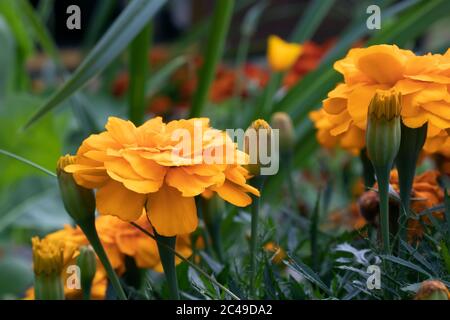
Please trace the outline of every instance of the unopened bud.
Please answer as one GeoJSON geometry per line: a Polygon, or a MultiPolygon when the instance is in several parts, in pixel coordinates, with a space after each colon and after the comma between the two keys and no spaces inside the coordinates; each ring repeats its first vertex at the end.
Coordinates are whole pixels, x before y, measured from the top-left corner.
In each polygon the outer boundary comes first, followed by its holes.
{"type": "Polygon", "coordinates": [[[414,299],[417,300],[449,300],[450,294],[446,286],[442,282],[435,280],[427,280],[422,283],[414,299]]]}
{"type": "Polygon", "coordinates": [[[64,265],[64,243],[47,239],[41,240],[37,237],[32,238],[33,262],[33,268],[35,276],[35,284],[34,288],[35,292],[35,298],[39,300],[60,300],[64,299],[64,290],[61,275],[64,265]]]}
{"type": "Polygon", "coordinates": [[[367,121],[366,142],[368,156],[374,166],[377,167],[391,166],[398,152],[401,138],[400,114],[401,108],[401,94],[397,92],[394,90],[377,90],[369,105],[367,121]]]}
{"type": "Polygon", "coordinates": [[[261,173],[261,167],[270,167],[271,155],[271,138],[272,130],[269,124],[265,120],[259,119],[253,122],[245,132],[244,146],[244,150],[249,156],[249,164],[246,166],[251,175],[255,176],[259,176],[261,173]]]}
{"type": "Polygon", "coordinates": [[[293,125],[292,120],[288,114],[284,112],[277,112],[272,115],[271,121],[271,125],[273,129],[279,129],[280,151],[281,153],[287,155],[291,154],[294,147],[294,140],[295,138],[294,133],[294,129],[293,125]]]}
{"type": "Polygon", "coordinates": [[[67,155],[60,158],[57,163],[57,168],[56,170],[61,194],[65,209],[78,225],[88,223],[93,224],[95,217],[95,207],[96,209],[94,192],[79,185],[75,181],[72,174],[64,171],[64,169],[67,165],[74,164],[75,160],[74,156],[67,155]]]}
{"type": "Polygon", "coordinates": [[[95,253],[91,246],[84,246],[80,248],[80,254],[77,259],[77,264],[81,271],[81,285],[83,292],[84,296],[89,296],[91,291],[92,283],[96,273],[97,267],[97,262],[95,253]]]}

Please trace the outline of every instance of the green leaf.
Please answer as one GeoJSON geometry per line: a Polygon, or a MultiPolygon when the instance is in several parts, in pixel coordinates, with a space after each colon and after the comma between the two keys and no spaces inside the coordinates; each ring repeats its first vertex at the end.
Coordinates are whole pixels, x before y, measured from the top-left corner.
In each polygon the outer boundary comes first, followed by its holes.
{"type": "Polygon", "coordinates": [[[151,1],[145,0],[135,0],[130,3],[87,56],[71,77],[58,91],[53,94],[47,102],[40,106],[39,110],[27,121],[24,128],[28,128],[38,120],[86,84],[91,78],[99,73],[115,59],[128,45],[142,29],[148,24],[150,20],[166,2],[166,0],[155,0],[151,1]]]}
{"type": "Polygon", "coordinates": [[[15,40],[9,27],[2,15],[0,13],[0,42],[2,45],[2,49],[0,53],[0,70],[2,70],[0,74],[0,104],[4,101],[6,95],[12,88],[14,71],[15,59],[15,40]]]}
{"type": "Polygon", "coordinates": [[[205,54],[205,60],[199,75],[199,83],[193,99],[192,105],[189,118],[191,118],[200,116],[205,105],[208,99],[209,91],[210,87],[215,75],[216,68],[223,51],[228,30],[232,15],[235,0],[218,0],[214,11],[212,24],[205,54]]]}
{"type": "Polygon", "coordinates": [[[151,77],[147,81],[145,91],[146,97],[149,98],[153,96],[165,86],[170,79],[171,75],[176,71],[184,64],[187,62],[187,58],[184,56],[180,56],[172,59],[166,64],[153,73],[151,77]]]}
{"type": "MultiPolygon", "coordinates": [[[[67,117],[68,113],[61,113],[48,117],[25,133],[20,131],[20,127],[28,116],[42,101],[40,98],[23,94],[17,94],[8,96],[0,111],[0,148],[9,152],[31,160],[43,167],[54,169],[57,161],[62,151],[62,145],[68,125],[67,117]]],[[[2,169],[2,177],[0,180],[0,193],[12,183],[30,175],[35,175],[40,173],[35,169],[21,164],[16,161],[2,155],[0,158],[0,166],[2,169]]]]}
{"type": "Polygon", "coordinates": [[[130,46],[130,59],[129,64],[130,84],[128,93],[129,109],[129,119],[136,125],[141,125],[144,119],[146,109],[147,105],[145,91],[145,85],[149,67],[148,58],[149,45],[151,32],[151,25],[147,25],[136,37],[132,42],[130,46]]]}
{"type": "Polygon", "coordinates": [[[446,0],[433,0],[431,1],[421,1],[406,11],[400,18],[395,20],[389,25],[381,29],[367,44],[367,46],[375,44],[390,43],[395,43],[400,46],[406,45],[408,41],[417,37],[434,22],[443,17],[447,17],[450,10],[450,2],[446,0]]]}
{"type": "Polygon", "coordinates": [[[409,261],[405,260],[401,258],[390,255],[381,255],[381,257],[385,259],[400,265],[404,266],[420,273],[427,276],[428,278],[432,278],[432,275],[428,272],[419,266],[416,265],[409,261]]]}
{"type": "Polygon", "coordinates": [[[301,262],[294,259],[288,254],[289,261],[285,260],[283,262],[290,268],[306,278],[309,281],[313,283],[323,290],[326,293],[330,296],[332,296],[333,295],[331,291],[320,278],[317,274],[306,265],[301,262]]]}
{"type": "Polygon", "coordinates": [[[32,285],[33,281],[33,274],[30,262],[24,258],[12,253],[4,254],[0,259],[0,299],[6,299],[17,298],[23,295],[24,291],[32,285]]]}
{"type": "Polygon", "coordinates": [[[290,40],[294,42],[302,43],[308,40],[312,37],[319,26],[328,13],[336,0],[312,0],[301,17],[294,29],[291,35],[290,40]]]}

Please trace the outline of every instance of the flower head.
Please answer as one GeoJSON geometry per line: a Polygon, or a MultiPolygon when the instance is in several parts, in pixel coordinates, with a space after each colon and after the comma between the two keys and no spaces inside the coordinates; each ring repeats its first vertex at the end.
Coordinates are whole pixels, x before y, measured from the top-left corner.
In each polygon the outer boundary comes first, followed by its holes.
{"type": "MultiPolygon", "coordinates": [[[[162,272],[162,267],[157,247],[156,242],[131,224],[113,216],[99,216],[95,222],[99,237],[112,266],[119,275],[123,274],[126,270],[126,257],[132,258],[138,268],[151,269],[158,272],[162,272]]],[[[51,247],[53,260],[49,261],[47,265],[51,265],[55,270],[61,270],[59,273],[64,281],[68,275],[66,271],[68,266],[77,264],[82,249],[90,244],[80,228],[67,225],[62,229],[47,235],[43,240],[33,239],[33,249],[35,241],[41,248],[46,248],[44,252],[49,252],[51,247]],[[62,250],[62,265],[59,253],[62,250]]],[[[96,257],[96,271],[92,282],[91,295],[92,299],[103,299],[106,293],[107,283],[107,274],[100,261],[96,257]]],[[[186,258],[192,254],[190,235],[184,234],[177,237],[176,251],[186,258]]],[[[81,290],[64,286],[64,292],[66,299],[81,299],[81,290]]],[[[144,213],[135,223],[152,234],[152,227],[144,213]]],[[[27,299],[34,299],[33,290],[28,290],[27,299]]],[[[175,263],[180,264],[181,260],[177,258],[175,263]]]]}
{"type": "MultiPolygon", "coordinates": [[[[448,85],[450,81],[450,49],[445,55],[435,54],[429,54],[422,56],[417,56],[411,51],[401,49],[394,45],[375,45],[370,47],[351,49],[345,58],[336,62],[333,67],[344,76],[344,82],[328,93],[328,98],[323,101],[323,117],[327,119],[328,126],[319,128],[335,138],[334,144],[338,144],[349,150],[358,150],[364,147],[365,143],[363,133],[367,126],[368,107],[376,91],[394,89],[401,94],[401,117],[404,124],[411,128],[418,128],[428,123],[427,139],[424,149],[430,152],[436,152],[440,142],[448,136],[447,130],[450,126],[450,93],[448,85]]],[[[318,128],[317,117],[311,116],[318,128]]]]}
{"type": "Polygon", "coordinates": [[[270,35],[268,39],[267,57],[269,65],[273,71],[285,71],[289,69],[296,61],[301,54],[303,49],[301,45],[293,43],[286,42],[279,37],[274,35],[270,35]]]}
{"type": "Polygon", "coordinates": [[[42,240],[37,237],[32,237],[33,261],[33,267],[35,274],[44,274],[48,275],[55,274],[59,275],[62,271],[64,266],[64,243],[57,241],[53,241],[46,239],[42,239],[42,240]]]}
{"type": "Polygon", "coordinates": [[[249,173],[240,165],[248,163],[248,156],[238,150],[236,145],[226,133],[209,127],[209,119],[203,118],[171,121],[165,125],[160,117],[154,118],[136,128],[133,123],[110,116],[104,132],[90,136],[84,141],[78,150],[74,164],[66,166],[64,170],[73,174],[76,182],[86,188],[97,189],[96,198],[96,206],[100,214],[113,215],[127,221],[136,221],[145,210],[153,226],[160,235],[167,236],[190,233],[196,229],[198,222],[194,197],[209,189],[213,190],[226,200],[238,206],[247,206],[252,202],[248,192],[259,195],[257,190],[245,183],[249,173]]]}
{"type": "Polygon", "coordinates": [[[394,89],[387,91],[377,90],[369,105],[368,112],[368,120],[366,134],[366,142],[368,155],[372,163],[375,167],[388,166],[390,168],[398,152],[400,145],[401,131],[400,122],[401,96],[394,89]]]}

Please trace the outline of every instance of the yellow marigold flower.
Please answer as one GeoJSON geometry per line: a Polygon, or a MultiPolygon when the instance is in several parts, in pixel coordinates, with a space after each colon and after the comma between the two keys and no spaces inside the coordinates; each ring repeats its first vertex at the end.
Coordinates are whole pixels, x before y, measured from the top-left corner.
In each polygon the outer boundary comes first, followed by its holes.
{"type": "MultiPolygon", "coordinates": [[[[427,141],[424,148],[428,151],[435,152],[440,142],[448,137],[448,130],[450,126],[450,50],[443,55],[433,54],[417,56],[411,51],[401,49],[394,45],[375,45],[370,47],[351,49],[345,58],[336,62],[333,67],[344,76],[344,83],[338,84],[335,89],[328,93],[328,98],[323,101],[323,115],[327,120],[328,126],[318,130],[326,130],[329,134],[337,139],[336,143],[349,150],[360,149],[365,146],[363,134],[352,135],[350,139],[345,134],[349,132],[365,132],[367,124],[367,113],[369,104],[376,91],[394,89],[402,94],[402,104],[401,115],[403,123],[410,128],[418,128],[428,122],[427,141]]],[[[314,122],[320,121],[316,117],[312,116],[314,122]]]]}
{"type": "Polygon", "coordinates": [[[48,239],[44,239],[40,240],[37,236],[32,238],[33,260],[33,267],[35,274],[44,274],[48,275],[53,274],[61,274],[64,266],[64,243],[59,241],[52,241],[48,239]]]}
{"type": "Polygon", "coordinates": [[[289,69],[296,61],[303,51],[303,47],[299,44],[291,43],[286,42],[279,37],[274,35],[270,35],[268,39],[267,57],[269,65],[273,71],[285,71],[289,69]]]}
{"type": "MultiPolygon", "coordinates": [[[[127,256],[133,258],[138,268],[147,269],[151,269],[159,272],[163,271],[156,243],[155,241],[132,225],[116,217],[107,215],[105,216],[99,216],[96,220],[96,227],[99,237],[112,266],[119,275],[123,274],[126,270],[125,259],[127,256]]],[[[66,271],[67,267],[71,265],[76,265],[76,261],[82,247],[89,245],[89,242],[79,227],[73,227],[67,224],[63,229],[47,235],[41,242],[57,244],[64,244],[63,256],[61,271],[61,275],[64,284],[69,275],[66,271]]],[[[106,273],[99,259],[97,257],[97,269],[92,283],[91,294],[92,299],[104,299],[108,282],[106,273]]],[[[190,237],[188,234],[178,235],[175,249],[185,258],[189,257],[192,253],[190,237]]],[[[67,299],[82,299],[82,291],[78,289],[71,289],[64,285],[64,293],[67,299]]],[[[142,214],[140,218],[135,222],[152,234],[152,228],[145,214],[142,214]]],[[[34,290],[28,290],[26,294],[26,299],[34,299],[34,290]]],[[[176,263],[182,262],[177,256],[176,263]]]]}
{"type": "Polygon", "coordinates": [[[252,202],[247,192],[259,195],[259,191],[246,183],[247,171],[240,165],[248,163],[248,157],[245,153],[238,151],[237,147],[225,133],[210,127],[208,119],[204,118],[172,121],[164,124],[161,117],[153,118],[137,128],[132,122],[110,117],[106,125],[106,131],[92,135],[85,140],[78,150],[74,164],[66,166],[64,170],[73,174],[76,182],[86,188],[96,189],[96,206],[100,214],[116,216],[127,221],[136,221],[145,210],[153,226],[160,235],[167,236],[190,233],[196,229],[198,222],[194,197],[209,189],[215,191],[226,200],[238,206],[247,206],[252,202]],[[207,161],[206,156],[217,157],[216,161],[207,161]]]}

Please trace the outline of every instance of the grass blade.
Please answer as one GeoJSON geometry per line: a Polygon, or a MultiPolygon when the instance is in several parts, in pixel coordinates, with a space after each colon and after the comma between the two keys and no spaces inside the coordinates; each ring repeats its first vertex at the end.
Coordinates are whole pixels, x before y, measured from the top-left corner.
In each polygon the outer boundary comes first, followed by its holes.
{"type": "Polygon", "coordinates": [[[149,65],[148,60],[148,54],[151,31],[151,25],[149,24],[140,32],[130,45],[130,59],[129,63],[130,85],[128,94],[129,108],[129,119],[136,125],[142,124],[144,118],[146,106],[147,105],[146,101],[145,88],[149,65]]]}
{"type": "Polygon", "coordinates": [[[205,61],[200,71],[199,80],[199,84],[195,93],[190,113],[190,118],[197,117],[201,114],[204,107],[207,101],[210,87],[215,75],[216,67],[222,54],[224,48],[226,37],[233,12],[234,0],[219,0],[215,8],[214,12],[211,32],[208,41],[205,56],[205,61]]]}
{"type": "Polygon", "coordinates": [[[24,126],[24,130],[34,123],[69,97],[82,87],[94,76],[100,72],[107,66],[120,54],[142,29],[148,24],[150,19],[157,13],[166,2],[166,0],[134,0],[129,4],[88,55],[72,76],[58,91],[53,94],[47,102],[43,104],[24,126]]]}
{"type": "Polygon", "coordinates": [[[295,27],[290,37],[292,42],[296,42],[301,43],[311,38],[333,5],[336,0],[312,0],[308,6],[295,27]]]}

